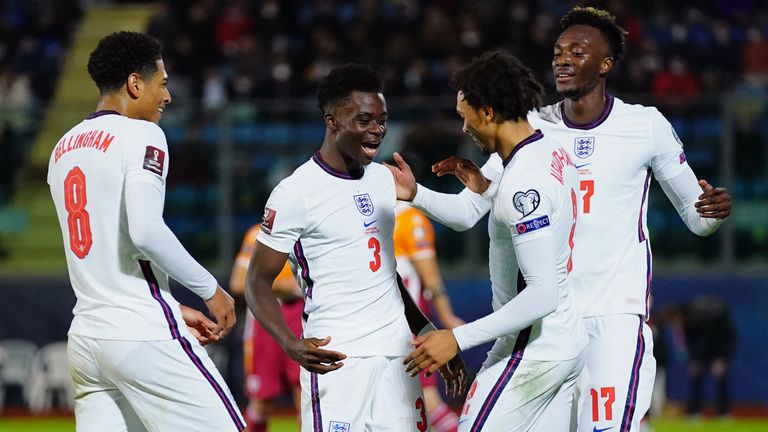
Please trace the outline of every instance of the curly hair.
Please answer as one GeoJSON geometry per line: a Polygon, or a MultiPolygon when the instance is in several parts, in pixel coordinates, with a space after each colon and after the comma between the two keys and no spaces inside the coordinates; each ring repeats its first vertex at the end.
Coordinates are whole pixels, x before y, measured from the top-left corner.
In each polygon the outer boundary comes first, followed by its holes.
{"type": "Polygon", "coordinates": [[[525,119],[528,112],[540,107],[543,93],[543,89],[541,85],[535,78],[532,71],[511,54],[499,51],[492,51],[484,54],[454,73],[451,82],[452,89],[464,92],[464,98],[470,106],[476,109],[483,107],[490,107],[499,115],[502,120],[516,120],[525,119]]]}
{"type": "Polygon", "coordinates": [[[626,49],[626,35],[629,33],[615,22],[615,17],[608,11],[591,7],[574,7],[561,19],[560,23],[561,31],[565,31],[569,27],[575,25],[584,25],[597,28],[606,39],[610,46],[614,61],[618,62],[623,56],[626,49]]]}
{"type": "Polygon", "coordinates": [[[367,65],[351,63],[332,69],[329,73],[319,84],[317,93],[318,101],[318,106],[324,114],[343,104],[353,91],[370,92],[380,93],[382,90],[382,81],[380,76],[374,69],[367,65]]]}
{"type": "Polygon", "coordinates": [[[148,77],[157,72],[157,60],[162,60],[160,43],[153,38],[142,33],[123,31],[110,34],[100,40],[96,48],[90,55],[87,68],[90,75],[102,94],[114,92],[123,86],[130,74],[137,73],[143,78],[148,77]]]}

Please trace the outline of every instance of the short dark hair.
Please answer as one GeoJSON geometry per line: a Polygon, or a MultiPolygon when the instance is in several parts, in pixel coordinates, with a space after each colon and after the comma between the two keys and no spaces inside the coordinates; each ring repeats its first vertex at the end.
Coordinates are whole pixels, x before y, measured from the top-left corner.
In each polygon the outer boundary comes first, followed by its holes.
{"type": "Polygon", "coordinates": [[[102,94],[113,92],[122,87],[131,73],[138,73],[143,79],[157,72],[157,61],[162,59],[160,42],[145,34],[136,32],[120,31],[111,34],[101,39],[89,58],[87,70],[102,94]]]}
{"type": "Polygon", "coordinates": [[[543,89],[541,85],[535,78],[532,71],[512,55],[501,51],[487,52],[459,70],[455,72],[451,80],[451,86],[457,91],[463,92],[466,102],[476,109],[483,107],[490,107],[504,120],[517,120],[526,118],[528,112],[540,107],[543,93],[543,89]]]}
{"type": "Polygon", "coordinates": [[[354,91],[382,93],[382,81],[380,76],[374,69],[367,65],[351,63],[332,69],[329,73],[319,84],[318,89],[318,105],[323,114],[327,113],[344,102],[350,95],[354,91]]]}
{"type": "Polygon", "coordinates": [[[606,39],[610,46],[612,56],[617,63],[623,57],[626,47],[626,36],[628,32],[616,23],[615,18],[610,12],[592,7],[574,7],[561,19],[560,23],[561,31],[565,31],[569,27],[575,25],[584,25],[593,27],[598,29],[606,39]]]}

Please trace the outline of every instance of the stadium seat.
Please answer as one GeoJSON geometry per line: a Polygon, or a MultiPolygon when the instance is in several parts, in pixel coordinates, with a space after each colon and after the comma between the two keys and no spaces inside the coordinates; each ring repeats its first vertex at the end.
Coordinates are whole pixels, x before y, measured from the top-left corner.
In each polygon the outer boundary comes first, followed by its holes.
{"type": "Polygon", "coordinates": [[[7,339],[0,342],[0,350],[3,354],[0,366],[0,410],[5,406],[6,398],[6,392],[10,386],[14,386],[20,388],[23,401],[26,403],[27,399],[28,384],[32,371],[31,367],[38,348],[36,344],[25,340],[7,339]]]}
{"type": "Polygon", "coordinates": [[[67,342],[62,341],[50,343],[44,346],[38,351],[33,362],[31,375],[28,384],[28,402],[30,410],[33,414],[45,413],[53,407],[55,395],[59,395],[59,403],[72,411],[74,404],[74,388],[72,383],[67,353],[67,342]]]}

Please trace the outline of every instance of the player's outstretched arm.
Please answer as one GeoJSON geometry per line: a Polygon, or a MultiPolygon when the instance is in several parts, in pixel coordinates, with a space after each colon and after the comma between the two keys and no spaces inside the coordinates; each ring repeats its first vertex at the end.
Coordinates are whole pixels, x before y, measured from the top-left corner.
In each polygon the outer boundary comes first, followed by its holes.
{"type": "Polygon", "coordinates": [[[724,219],[730,215],[732,208],[732,199],[727,189],[713,187],[705,180],[697,180],[689,166],[673,178],[658,181],[667,196],[690,231],[700,236],[708,236],[717,230],[724,219]]]}
{"type": "Polygon", "coordinates": [[[342,360],[347,357],[343,353],[327,350],[321,348],[329,343],[332,338],[328,337],[323,339],[311,338],[297,339],[284,320],[280,307],[272,288],[273,282],[282,269],[286,262],[287,254],[274,250],[258,241],[247,272],[245,297],[250,310],[258,321],[270,334],[288,355],[309,371],[323,374],[338,369],[343,366],[342,360]]]}
{"type": "Polygon", "coordinates": [[[457,231],[464,231],[474,226],[490,209],[495,190],[494,183],[488,180],[486,176],[498,177],[500,171],[489,162],[484,165],[483,169],[479,169],[470,161],[453,157],[439,162],[433,166],[433,171],[440,176],[447,174],[456,174],[465,185],[469,184],[472,188],[465,188],[460,194],[446,194],[433,191],[422,185],[417,185],[407,164],[398,153],[394,153],[393,157],[398,167],[388,166],[393,173],[397,188],[405,190],[405,192],[398,191],[398,198],[407,201],[411,201],[414,206],[422,210],[431,218],[457,231]],[[473,189],[485,191],[479,193],[473,192],[473,189]]]}

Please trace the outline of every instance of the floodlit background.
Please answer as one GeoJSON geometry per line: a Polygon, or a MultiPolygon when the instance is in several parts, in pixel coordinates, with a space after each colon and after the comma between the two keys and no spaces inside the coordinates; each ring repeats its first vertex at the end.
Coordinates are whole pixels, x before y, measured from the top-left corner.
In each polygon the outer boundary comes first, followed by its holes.
{"type": "MultiPolygon", "coordinates": [[[[768,6],[759,0],[633,1],[496,0],[479,2],[454,0],[175,0],[152,2],[49,0],[0,0],[0,355],[0,430],[74,430],[71,420],[51,416],[70,415],[67,359],[61,352],[75,301],[67,277],[61,235],[45,180],[48,158],[55,141],[96,107],[98,92],[84,70],[88,55],[101,37],[115,30],[145,31],[162,41],[173,101],[161,121],[169,142],[171,162],[164,219],[186,247],[225,284],[245,229],[258,222],[272,187],[320,147],[324,131],[313,88],[331,67],[350,61],[373,64],[384,76],[391,125],[380,158],[400,150],[416,169],[420,182],[441,191],[459,191],[460,183],[452,178],[437,179],[429,173],[429,165],[454,153],[483,164],[484,159],[462,132],[447,79],[456,68],[487,49],[504,48],[519,56],[544,82],[549,103],[558,100],[549,69],[559,18],[574,4],[609,8],[629,33],[627,58],[616,67],[608,81],[610,92],[626,101],[657,106],[670,121],[685,144],[686,155],[697,176],[730,189],[734,199],[733,215],[714,236],[700,239],[689,232],[656,184],[651,190],[648,218],[654,252],[653,321],[657,331],[657,359],[667,372],[656,384],[666,386],[666,400],[653,413],[657,430],[766,430],[768,414],[768,338],[768,177],[768,6]],[[685,409],[691,393],[689,354],[692,344],[725,339],[730,350],[729,392],[733,404],[728,417],[712,420],[714,387],[705,380],[703,415],[689,416],[685,409]],[[44,416],[36,428],[31,416],[44,416]]],[[[435,224],[439,259],[456,314],[469,321],[490,311],[486,231],[483,223],[463,234],[435,224]]],[[[212,351],[239,402],[244,405],[240,335],[236,332],[212,351]]],[[[468,366],[479,369],[485,347],[467,352],[468,366]]],[[[203,307],[197,298],[178,286],[177,299],[203,307]]],[[[284,430],[293,430],[287,407],[284,430]]]]}

